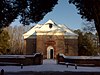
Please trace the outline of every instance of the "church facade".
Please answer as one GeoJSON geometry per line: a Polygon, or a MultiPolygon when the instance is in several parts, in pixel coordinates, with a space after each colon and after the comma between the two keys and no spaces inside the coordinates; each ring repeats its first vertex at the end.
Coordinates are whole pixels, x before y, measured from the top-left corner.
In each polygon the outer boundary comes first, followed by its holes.
{"type": "Polygon", "coordinates": [[[51,59],[56,58],[56,57],[58,53],[62,53],[69,56],[74,56],[78,55],[78,35],[76,34],[70,29],[66,26],[62,24],[58,24],[52,21],[53,20],[48,20],[47,22],[43,24],[39,24],[35,25],[35,26],[25,33],[23,34],[24,38],[25,49],[24,54],[32,54],[38,52],[43,54],[43,58],[51,59]]]}

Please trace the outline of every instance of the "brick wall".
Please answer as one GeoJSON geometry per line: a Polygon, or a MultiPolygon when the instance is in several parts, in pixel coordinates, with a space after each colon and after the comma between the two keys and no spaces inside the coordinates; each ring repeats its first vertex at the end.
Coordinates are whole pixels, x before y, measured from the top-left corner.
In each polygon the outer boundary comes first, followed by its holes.
{"type": "Polygon", "coordinates": [[[78,55],[78,40],[76,39],[65,39],[65,55],[73,56],[78,55]]]}
{"type": "Polygon", "coordinates": [[[54,47],[54,56],[55,54],[54,58],[56,58],[56,55],[59,53],[63,53],[67,55],[78,55],[77,50],[78,52],[78,44],[77,39],[64,39],[64,36],[58,35],[54,36],[56,35],[51,36],[53,35],[47,36],[49,35],[43,35],[45,36],[39,35],[41,36],[37,36],[37,52],[43,53],[45,59],[47,56],[47,47],[50,46],[54,47]],[[64,51],[68,48],[68,52],[64,51]]]}
{"type": "Polygon", "coordinates": [[[36,52],[36,39],[34,38],[29,38],[24,40],[25,42],[25,46],[26,44],[25,49],[26,47],[26,52],[23,54],[32,54],[36,52]]]}
{"type": "Polygon", "coordinates": [[[39,37],[38,35],[36,39],[32,38],[34,39],[30,38],[32,39],[26,39],[26,54],[31,54],[35,52],[38,52],[43,54],[43,58],[47,58],[47,49],[50,45],[51,46],[54,48],[54,58],[56,58],[56,55],[59,53],[63,53],[63,54],[71,56],[78,55],[78,43],[77,39],[72,39],[64,38],[64,36],[60,35],[39,35],[39,37]]]}

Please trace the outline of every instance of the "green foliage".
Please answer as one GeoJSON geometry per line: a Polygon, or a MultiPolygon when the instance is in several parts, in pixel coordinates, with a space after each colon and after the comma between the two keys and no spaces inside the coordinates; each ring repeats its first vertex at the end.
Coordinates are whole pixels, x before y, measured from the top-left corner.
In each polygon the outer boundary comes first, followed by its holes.
{"type": "Polygon", "coordinates": [[[1,0],[0,3],[0,17],[1,15],[0,20],[0,28],[2,27],[9,26],[10,23],[14,21],[14,19],[16,19],[19,15],[21,19],[20,20],[21,23],[27,25],[31,23],[38,22],[43,19],[43,18],[48,12],[52,11],[53,7],[56,5],[58,0],[1,0]]]}
{"type": "Polygon", "coordinates": [[[9,53],[9,38],[10,40],[8,32],[5,30],[1,30],[0,28],[0,53],[3,54],[7,54],[8,51],[9,53]]]}

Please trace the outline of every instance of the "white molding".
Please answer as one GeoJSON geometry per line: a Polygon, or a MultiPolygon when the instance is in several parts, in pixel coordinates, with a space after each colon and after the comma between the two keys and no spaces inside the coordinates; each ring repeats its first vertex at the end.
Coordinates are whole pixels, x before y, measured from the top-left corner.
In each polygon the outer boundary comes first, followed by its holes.
{"type": "Polygon", "coordinates": [[[42,25],[41,24],[37,24],[27,32],[23,34],[25,40],[27,38],[32,38],[33,37],[34,39],[33,35],[65,35],[66,37],[66,35],[71,37],[68,38],[77,38],[78,36],[77,34],[76,34],[70,29],[66,26],[65,25],[57,24],[51,20],[48,20],[47,22],[42,25]],[[49,24],[47,23],[52,23],[53,24],[52,28],[49,28],[49,24]],[[77,37],[76,37],[76,36],[77,36],[77,37]]]}
{"type": "Polygon", "coordinates": [[[53,59],[54,57],[54,48],[52,46],[48,46],[47,49],[47,59],[50,59],[50,50],[53,49],[53,59]]]}

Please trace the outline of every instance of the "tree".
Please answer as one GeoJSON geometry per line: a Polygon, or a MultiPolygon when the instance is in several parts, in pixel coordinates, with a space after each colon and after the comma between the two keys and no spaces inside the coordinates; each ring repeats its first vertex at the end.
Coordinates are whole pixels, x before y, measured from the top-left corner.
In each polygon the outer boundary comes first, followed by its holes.
{"type": "Polygon", "coordinates": [[[96,32],[95,26],[93,22],[83,22],[83,28],[82,28],[84,32],[93,32],[91,33],[96,32]]]}
{"type": "Polygon", "coordinates": [[[94,39],[95,41],[95,45],[97,49],[99,54],[100,54],[100,45],[98,35],[98,33],[95,33],[95,39],[94,39]]]}
{"type": "Polygon", "coordinates": [[[16,19],[19,15],[21,19],[20,20],[21,23],[25,25],[27,25],[31,23],[37,22],[43,19],[43,18],[48,12],[52,11],[53,7],[56,5],[58,0],[1,0],[0,3],[0,28],[5,27],[11,25],[9,24],[15,20],[13,19],[16,19]]]}
{"type": "Polygon", "coordinates": [[[73,31],[79,35],[78,40],[78,55],[89,55],[87,56],[92,55],[97,55],[98,51],[99,52],[94,44],[93,36],[95,36],[90,32],[83,33],[81,30],[78,29],[78,30],[73,31]]]}
{"type": "Polygon", "coordinates": [[[85,54],[85,50],[82,48],[84,48],[83,41],[83,34],[81,30],[79,29],[74,31],[77,35],[78,33],[78,55],[84,55],[85,54]]]}
{"type": "Polygon", "coordinates": [[[8,32],[4,29],[0,29],[0,54],[8,54],[10,51],[9,44],[9,40],[10,38],[8,32]]]}
{"type": "Polygon", "coordinates": [[[9,53],[14,54],[23,54],[24,46],[24,42],[23,33],[30,29],[31,27],[32,26],[27,26],[19,25],[21,26],[16,26],[12,27],[12,26],[7,27],[7,31],[8,31],[10,37],[9,41],[10,45],[9,44],[11,52],[9,53]]]}
{"type": "Polygon", "coordinates": [[[73,3],[75,5],[79,12],[78,12],[81,16],[82,18],[87,20],[88,21],[94,21],[96,29],[98,33],[99,37],[99,42],[100,40],[100,0],[69,0],[69,3],[73,3]]]}
{"type": "Polygon", "coordinates": [[[95,45],[94,44],[94,38],[93,40],[94,35],[90,32],[86,32],[84,35],[83,39],[83,43],[85,47],[84,49],[85,49],[87,54],[85,55],[97,55],[97,49],[95,45]]]}

